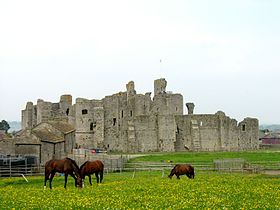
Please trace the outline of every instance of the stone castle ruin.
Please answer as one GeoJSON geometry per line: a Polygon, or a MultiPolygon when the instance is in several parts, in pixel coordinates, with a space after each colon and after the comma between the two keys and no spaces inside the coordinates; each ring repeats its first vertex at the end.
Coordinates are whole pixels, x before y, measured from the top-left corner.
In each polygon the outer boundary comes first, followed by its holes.
{"type": "Polygon", "coordinates": [[[131,153],[155,151],[216,151],[245,150],[258,149],[259,145],[258,134],[259,127],[257,118],[246,118],[238,124],[236,120],[226,116],[224,112],[220,111],[214,114],[195,114],[194,109],[195,105],[192,103],[186,103],[188,114],[183,113],[184,106],[182,94],[177,93],[175,94],[166,90],[167,83],[165,79],[161,78],[154,81],[154,88],[153,99],[150,92],[143,94],[137,94],[133,80],[126,85],[126,92],[121,92],[108,96],[100,100],[79,98],[78,97],[73,105],[71,95],[62,95],[58,103],[46,102],[38,98],[36,106],[31,102],[27,102],[25,110],[22,110],[22,129],[31,130],[44,123],[56,121],[62,121],[71,125],[75,130],[75,147],[104,149],[108,151],[115,151],[131,153]]]}

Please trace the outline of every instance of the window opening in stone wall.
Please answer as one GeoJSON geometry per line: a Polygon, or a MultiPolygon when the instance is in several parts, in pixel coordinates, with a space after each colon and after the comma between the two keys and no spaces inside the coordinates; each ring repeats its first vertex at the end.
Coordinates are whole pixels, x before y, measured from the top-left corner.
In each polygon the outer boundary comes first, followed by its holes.
{"type": "Polygon", "coordinates": [[[131,109],[130,114],[131,118],[133,114],[132,110],[131,109]]]}
{"type": "Polygon", "coordinates": [[[121,116],[123,119],[123,111],[122,109],[121,116]]]}
{"type": "Polygon", "coordinates": [[[66,113],[67,117],[69,113],[69,108],[67,108],[66,113]]]}
{"type": "Polygon", "coordinates": [[[94,123],[91,122],[90,125],[90,130],[92,131],[94,127],[94,123]]]}
{"type": "Polygon", "coordinates": [[[242,126],[242,131],[245,131],[246,129],[246,127],[244,123],[242,126]]]}
{"type": "Polygon", "coordinates": [[[116,122],[116,118],[113,118],[113,126],[115,126],[116,122]]]}
{"type": "Polygon", "coordinates": [[[88,110],[87,109],[83,109],[82,112],[83,115],[88,113],[88,110]]]}

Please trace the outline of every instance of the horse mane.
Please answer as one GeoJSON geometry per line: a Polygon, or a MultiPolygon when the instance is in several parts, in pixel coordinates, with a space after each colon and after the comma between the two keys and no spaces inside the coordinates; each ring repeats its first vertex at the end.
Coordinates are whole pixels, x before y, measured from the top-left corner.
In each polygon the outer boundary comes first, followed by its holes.
{"type": "Polygon", "coordinates": [[[77,165],[76,161],[70,158],[66,157],[67,160],[71,161],[74,166],[78,169],[79,169],[78,165],[77,165]]]}
{"type": "Polygon", "coordinates": [[[90,162],[88,161],[84,162],[80,167],[81,170],[87,162],[90,162]]]}

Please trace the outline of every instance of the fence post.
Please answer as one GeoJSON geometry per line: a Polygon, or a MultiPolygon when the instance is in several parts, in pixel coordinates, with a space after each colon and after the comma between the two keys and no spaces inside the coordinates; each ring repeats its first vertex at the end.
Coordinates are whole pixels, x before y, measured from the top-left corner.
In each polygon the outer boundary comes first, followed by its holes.
{"type": "Polygon", "coordinates": [[[10,172],[10,176],[11,178],[11,173],[12,175],[11,170],[11,156],[10,158],[9,165],[10,172]]]}
{"type": "Polygon", "coordinates": [[[135,173],[136,169],[134,167],[134,170],[132,178],[134,179],[135,175],[135,173]]]}
{"type": "Polygon", "coordinates": [[[25,156],[25,174],[27,174],[27,158],[25,156]]]}
{"type": "Polygon", "coordinates": [[[162,179],[164,176],[164,168],[162,168],[162,179]]]}

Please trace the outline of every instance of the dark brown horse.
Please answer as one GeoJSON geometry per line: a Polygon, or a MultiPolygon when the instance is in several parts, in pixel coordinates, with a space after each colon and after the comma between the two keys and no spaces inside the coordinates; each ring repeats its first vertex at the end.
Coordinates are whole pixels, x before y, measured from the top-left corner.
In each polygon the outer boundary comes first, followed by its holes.
{"type": "Polygon", "coordinates": [[[92,185],[91,178],[91,174],[95,173],[96,179],[97,179],[97,183],[101,183],[103,179],[104,165],[100,160],[97,160],[93,161],[86,161],[82,166],[81,164],[80,171],[81,177],[84,182],[85,176],[87,176],[89,177],[89,181],[90,185],[92,185]]]}
{"type": "Polygon", "coordinates": [[[187,164],[178,164],[174,166],[174,167],[171,171],[170,175],[168,177],[171,179],[174,174],[177,176],[177,179],[180,179],[179,175],[185,175],[189,178],[195,179],[194,178],[194,169],[191,165],[187,164]]]}
{"type": "Polygon", "coordinates": [[[74,178],[75,182],[75,186],[82,187],[82,181],[78,166],[75,161],[69,158],[64,158],[66,159],[58,160],[53,159],[46,162],[45,167],[45,174],[44,189],[46,189],[46,183],[49,178],[50,182],[50,189],[52,189],[52,184],[51,186],[52,180],[56,172],[63,173],[64,173],[65,178],[65,182],[64,187],[66,190],[67,179],[68,175],[70,175],[74,178]]]}

